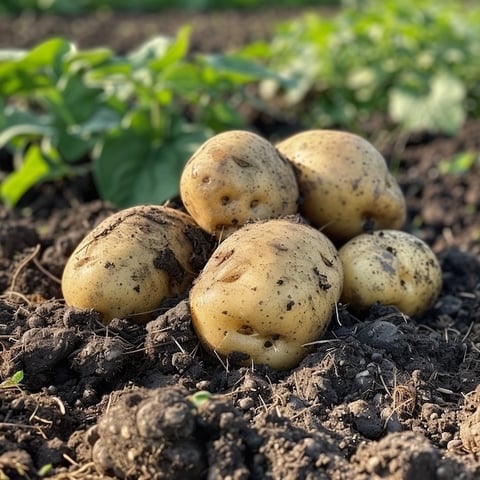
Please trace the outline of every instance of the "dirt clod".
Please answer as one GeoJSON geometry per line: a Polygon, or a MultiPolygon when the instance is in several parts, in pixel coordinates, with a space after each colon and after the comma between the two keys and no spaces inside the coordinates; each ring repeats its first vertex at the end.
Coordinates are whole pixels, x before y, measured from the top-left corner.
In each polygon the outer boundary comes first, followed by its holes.
{"type": "Polygon", "coordinates": [[[195,426],[195,418],[192,406],[187,400],[187,392],[169,387],[168,389],[140,390],[126,393],[112,406],[98,422],[96,436],[92,451],[93,460],[100,473],[114,476],[121,479],[155,480],[166,479],[180,479],[197,478],[205,468],[205,453],[199,443],[193,437],[195,426]]]}

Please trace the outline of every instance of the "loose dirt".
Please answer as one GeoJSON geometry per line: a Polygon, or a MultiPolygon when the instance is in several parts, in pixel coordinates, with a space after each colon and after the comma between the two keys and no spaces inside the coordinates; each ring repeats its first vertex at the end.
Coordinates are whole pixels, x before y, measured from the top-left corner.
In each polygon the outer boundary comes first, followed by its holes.
{"type": "MultiPolygon", "coordinates": [[[[392,306],[375,306],[361,317],[355,316],[342,304],[327,333],[298,367],[281,373],[262,366],[238,368],[204,352],[191,328],[187,297],[160,306],[145,326],[121,318],[104,327],[96,312],[70,308],[63,302],[59,280],[68,257],[84,235],[115,210],[97,199],[90,177],[74,183],[50,183],[29,193],[14,212],[0,205],[0,379],[5,381],[21,369],[25,374],[20,386],[0,387],[0,478],[38,479],[42,470],[55,479],[275,479],[480,479],[480,215],[480,164],[464,174],[440,173],[440,162],[466,150],[480,152],[480,121],[469,121],[456,137],[427,134],[388,139],[378,145],[396,173],[408,201],[407,229],[431,244],[441,262],[444,284],[438,303],[421,318],[408,318],[392,306]]],[[[274,119],[254,119],[259,132],[269,136],[275,129],[274,119]]],[[[237,15],[234,23],[240,31],[244,15],[237,15]]],[[[365,131],[373,136],[375,128],[366,126],[365,131]]],[[[38,31],[46,28],[38,18],[38,31]]]]}

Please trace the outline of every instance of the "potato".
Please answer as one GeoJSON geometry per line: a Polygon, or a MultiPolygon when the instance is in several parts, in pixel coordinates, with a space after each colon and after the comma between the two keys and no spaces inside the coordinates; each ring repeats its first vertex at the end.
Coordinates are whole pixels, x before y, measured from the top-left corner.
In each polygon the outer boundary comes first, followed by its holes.
{"type": "Polygon", "coordinates": [[[101,313],[106,324],[114,318],[121,318],[134,315],[143,320],[142,315],[158,307],[162,300],[185,292],[200,269],[206,262],[213,248],[205,234],[188,215],[172,208],[159,206],[139,206],[123,210],[110,216],[85,236],[67,261],[62,278],[62,291],[67,304],[76,307],[93,309],[101,313]]]}
{"type": "Polygon", "coordinates": [[[187,162],[180,179],[180,196],[187,210],[199,225],[208,232],[213,233],[219,238],[223,239],[248,221],[275,218],[296,213],[298,208],[298,185],[292,165],[278,153],[272,144],[265,139],[251,132],[239,130],[232,130],[215,135],[204,143],[187,162]]]}
{"type": "Polygon", "coordinates": [[[442,275],[441,268],[435,254],[425,242],[410,233],[394,230],[381,230],[368,234],[362,234],[352,239],[341,247],[339,251],[344,270],[344,286],[341,301],[350,305],[352,309],[361,311],[377,303],[396,306],[404,313],[410,316],[422,314],[434,304],[440,293],[442,282],[442,275]]]}
{"type": "Polygon", "coordinates": [[[278,143],[276,148],[297,167],[299,188],[303,200],[301,213],[335,242],[344,242],[353,237],[366,231],[389,228],[400,229],[404,223],[406,215],[406,203],[402,192],[396,180],[390,172],[384,158],[371,143],[361,137],[351,133],[332,130],[307,130],[294,135],[278,143]]]}
{"type": "Polygon", "coordinates": [[[341,293],[343,273],[337,250],[326,236],[314,228],[290,219],[274,219],[246,225],[231,235],[219,245],[194,283],[189,298],[193,326],[201,341],[208,350],[221,357],[246,365],[253,363],[268,365],[275,369],[288,369],[298,364],[308,351],[307,344],[318,339],[329,324],[333,311],[341,293]]]}

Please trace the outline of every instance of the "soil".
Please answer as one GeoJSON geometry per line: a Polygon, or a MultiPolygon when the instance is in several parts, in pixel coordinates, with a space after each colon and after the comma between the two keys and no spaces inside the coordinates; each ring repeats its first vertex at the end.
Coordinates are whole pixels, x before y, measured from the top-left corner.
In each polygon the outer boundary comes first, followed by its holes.
{"type": "MultiPolygon", "coordinates": [[[[21,370],[25,376],[19,385],[0,385],[0,478],[106,479],[394,479],[480,479],[480,214],[480,164],[463,174],[440,174],[439,162],[463,151],[480,152],[480,121],[470,119],[455,137],[425,133],[388,139],[377,145],[395,170],[408,202],[408,221],[404,228],[428,242],[437,254],[443,270],[443,288],[437,303],[422,317],[408,318],[392,306],[374,306],[362,316],[354,315],[342,304],[326,334],[297,368],[279,373],[264,366],[236,367],[204,352],[191,327],[187,297],[176,298],[153,313],[149,322],[142,325],[121,318],[105,327],[96,312],[68,307],[63,300],[59,280],[69,255],[84,236],[116,209],[99,201],[88,177],[74,183],[49,183],[28,194],[15,211],[0,206],[0,379],[5,381],[21,370]]],[[[107,44],[120,51],[151,32],[141,16],[122,17],[108,15],[83,19],[36,18],[32,29],[32,16],[0,20],[1,46],[28,46],[55,31],[68,32],[83,45],[107,44]]],[[[199,28],[194,40],[195,49],[214,50],[245,41],[264,36],[283,12],[263,12],[258,24],[249,15],[232,12],[192,16],[199,28]],[[205,36],[203,25],[213,25],[205,36]]],[[[170,13],[165,17],[148,15],[148,25],[180,25],[186,16],[170,13]]],[[[275,131],[275,119],[256,118],[254,123],[260,134],[275,131]]],[[[375,125],[365,125],[366,135],[373,134],[375,125]]]]}

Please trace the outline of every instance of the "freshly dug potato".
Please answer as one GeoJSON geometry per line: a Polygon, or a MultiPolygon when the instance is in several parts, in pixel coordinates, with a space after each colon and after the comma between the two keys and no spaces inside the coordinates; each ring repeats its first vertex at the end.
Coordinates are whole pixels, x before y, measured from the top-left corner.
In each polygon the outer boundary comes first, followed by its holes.
{"type": "Polygon", "coordinates": [[[326,236],[312,227],[291,219],[274,219],[246,225],[231,235],[219,245],[196,280],[190,292],[190,306],[193,326],[201,341],[208,350],[220,356],[245,365],[253,363],[268,365],[279,370],[288,369],[298,364],[308,351],[307,344],[319,338],[328,325],[342,289],[343,272],[337,250],[326,236]]]}
{"type": "Polygon", "coordinates": [[[395,230],[381,230],[366,234],[362,234],[352,239],[341,247],[339,251],[344,270],[344,286],[341,298],[342,302],[350,304],[352,308],[360,311],[369,307],[376,303],[396,306],[405,314],[410,316],[422,314],[434,304],[441,290],[442,282],[442,274],[440,265],[435,254],[425,242],[413,235],[406,232],[395,230]]]}
{"type": "Polygon", "coordinates": [[[406,203],[401,189],[389,170],[384,158],[369,141],[359,136],[348,132],[329,130],[307,130],[294,135],[276,145],[278,150],[290,160],[298,169],[298,183],[303,202],[301,213],[335,242],[342,242],[367,231],[386,228],[397,229],[402,228],[406,215],[406,203]]]}
{"type": "Polygon", "coordinates": [[[93,309],[101,313],[106,324],[113,319],[131,316],[142,319],[142,315],[158,307],[161,301],[186,291],[197,273],[206,262],[213,248],[207,236],[188,215],[172,208],[160,206],[139,206],[126,209],[112,215],[106,219],[84,237],[67,262],[62,277],[62,290],[66,303],[76,307],[93,309]]]}
{"type": "Polygon", "coordinates": [[[233,130],[215,135],[204,143],[187,162],[180,179],[180,194],[186,209],[199,225],[208,232],[213,233],[219,238],[223,239],[248,221],[281,217],[297,212],[299,195],[297,181],[291,164],[281,156],[269,141],[249,131],[233,130]]]}

